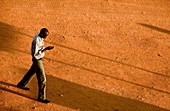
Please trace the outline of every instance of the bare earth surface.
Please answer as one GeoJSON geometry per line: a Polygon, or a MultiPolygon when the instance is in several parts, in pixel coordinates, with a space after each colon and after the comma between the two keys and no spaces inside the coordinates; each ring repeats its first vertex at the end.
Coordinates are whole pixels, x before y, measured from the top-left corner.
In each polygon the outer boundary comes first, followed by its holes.
{"type": "Polygon", "coordinates": [[[84,111],[170,111],[170,0],[0,0],[0,111],[84,111]],[[47,79],[47,97],[52,103],[46,104],[36,102],[38,91],[36,76],[28,85],[31,91],[25,91],[17,88],[16,85],[28,70],[32,63],[30,53],[31,42],[35,34],[37,34],[42,27],[46,27],[50,30],[50,35],[45,41],[46,46],[51,45],[55,46],[54,50],[46,52],[44,63],[47,79]]]}

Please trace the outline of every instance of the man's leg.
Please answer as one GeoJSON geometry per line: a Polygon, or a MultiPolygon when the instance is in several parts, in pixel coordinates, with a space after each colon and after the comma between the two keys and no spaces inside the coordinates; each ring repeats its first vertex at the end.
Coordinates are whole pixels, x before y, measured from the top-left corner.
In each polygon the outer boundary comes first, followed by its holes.
{"type": "Polygon", "coordinates": [[[21,81],[17,84],[17,88],[18,87],[25,90],[29,90],[29,88],[25,87],[28,82],[34,77],[35,73],[34,65],[32,64],[31,68],[29,70],[25,75],[21,81]]]}
{"type": "Polygon", "coordinates": [[[38,81],[38,89],[39,87],[38,96],[38,101],[45,103],[49,103],[51,101],[46,100],[46,78],[43,64],[43,60],[37,60],[36,64],[35,62],[36,66],[35,64],[36,69],[36,73],[38,81]]]}

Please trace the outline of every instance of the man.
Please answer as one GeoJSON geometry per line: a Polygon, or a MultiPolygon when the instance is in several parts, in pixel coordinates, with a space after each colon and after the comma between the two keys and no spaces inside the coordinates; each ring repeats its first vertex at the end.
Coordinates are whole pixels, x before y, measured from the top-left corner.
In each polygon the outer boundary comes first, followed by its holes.
{"type": "Polygon", "coordinates": [[[49,35],[49,31],[45,28],[42,28],[40,31],[40,33],[36,35],[35,36],[32,42],[31,52],[33,64],[32,65],[28,72],[27,72],[23,78],[17,85],[17,87],[22,89],[25,90],[29,90],[29,89],[26,85],[31,79],[35,74],[35,72],[37,77],[38,83],[38,99],[36,99],[40,102],[45,103],[49,103],[50,101],[46,99],[46,78],[44,69],[43,64],[43,58],[45,54],[43,53],[47,50],[50,50],[54,48],[54,46],[49,46],[45,48],[44,47],[44,39],[49,35]]]}

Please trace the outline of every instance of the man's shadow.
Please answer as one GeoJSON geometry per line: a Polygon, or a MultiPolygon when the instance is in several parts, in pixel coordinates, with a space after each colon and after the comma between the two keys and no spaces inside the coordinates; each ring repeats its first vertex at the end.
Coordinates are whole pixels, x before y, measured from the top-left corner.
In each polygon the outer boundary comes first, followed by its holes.
{"type": "MultiPolygon", "coordinates": [[[[141,110],[146,111],[168,111],[168,110],[160,108],[156,106],[152,105],[142,102],[135,100],[130,99],[123,97],[111,94],[91,88],[75,83],[52,76],[48,76],[47,74],[47,81],[48,79],[47,86],[47,98],[51,100],[52,103],[60,105],[71,108],[72,109],[79,109],[83,111],[120,111],[124,110],[129,111],[137,111],[141,110]]],[[[0,87],[1,90],[9,92],[32,100],[36,100],[33,98],[35,97],[35,93],[31,93],[33,94],[30,96],[23,94],[19,92],[14,91],[8,88],[0,87]]],[[[5,85],[13,87],[16,87],[16,85],[1,81],[0,80],[0,85],[5,85]]]]}

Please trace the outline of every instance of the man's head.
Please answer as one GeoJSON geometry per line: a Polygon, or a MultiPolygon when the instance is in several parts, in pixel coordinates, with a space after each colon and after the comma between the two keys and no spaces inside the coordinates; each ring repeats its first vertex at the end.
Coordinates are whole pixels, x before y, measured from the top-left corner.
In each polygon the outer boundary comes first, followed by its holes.
{"type": "Polygon", "coordinates": [[[40,37],[45,39],[49,34],[49,30],[48,32],[47,28],[42,28],[40,31],[39,35],[40,37]]]}

